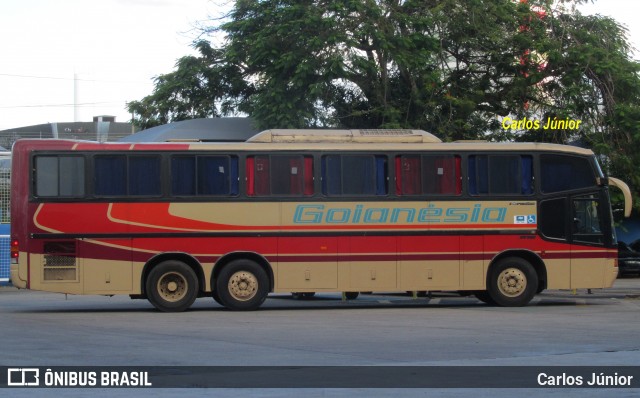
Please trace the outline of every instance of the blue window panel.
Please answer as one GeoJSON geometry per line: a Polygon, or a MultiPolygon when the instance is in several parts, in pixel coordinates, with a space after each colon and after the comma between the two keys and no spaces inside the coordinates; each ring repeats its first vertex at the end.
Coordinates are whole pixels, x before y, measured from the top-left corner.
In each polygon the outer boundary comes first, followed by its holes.
{"type": "Polygon", "coordinates": [[[530,195],[534,193],[533,176],[533,160],[531,156],[507,155],[473,155],[468,157],[468,169],[469,193],[472,195],[493,194],[500,195],[530,195]]]}
{"type": "Polygon", "coordinates": [[[521,189],[520,162],[520,156],[512,156],[494,155],[496,156],[488,156],[489,166],[488,172],[486,176],[489,181],[489,192],[485,193],[498,194],[520,194],[521,189]]]}
{"type": "Polygon", "coordinates": [[[522,156],[521,158],[522,176],[522,180],[521,193],[525,195],[530,195],[534,193],[533,178],[533,160],[531,156],[522,156]]]}
{"type": "Polygon", "coordinates": [[[469,175],[469,190],[471,195],[486,194],[489,192],[488,167],[488,160],[487,156],[477,156],[473,155],[469,157],[469,163],[468,167],[469,175]]]}
{"type": "Polygon", "coordinates": [[[386,156],[375,156],[376,170],[376,195],[387,195],[387,177],[386,156]]]}
{"type": "Polygon", "coordinates": [[[212,195],[237,195],[239,190],[238,173],[238,161],[237,157],[222,156],[181,156],[172,158],[171,164],[172,182],[172,195],[179,196],[212,195]]]}
{"type": "Polygon", "coordinates": [[[469,156],[468,161],[468,186],[469,194],[474,195],[478,195],[478,190],[476,180],[477,180],[476,175],[476,165],[475,156],[469,156]]]}
{"type": "Polygon", "coordinates": [[[371,156],[342,156],[342,193],[356,195],[375,195],[375,174],[374,158],[371,156]]]}
{"type": "Polygon", "coordinates": [[[229,195],[229,157],[198,157],[198,194],[203,195],[229,195]]]}
{"type": "Polygon", "coordinates": [[[541,155],[540,159],[541,179],[541,189],[543,193],[548,193],[559,192],[568,190],[592,187],[596,185],[596,175],[588,159],[573,156],[553,155],[541,155]]]}
{"type": "Polygon", "coordinates": [[[239,191],[238,160],[236,157],[230,157],[229,168],[229,180],[230,186],[228,194],[232,195],[238,195],[239,191]]]}
{"type": "Polygon", "coordinates": [[[161,161],[159,156],[131,156],[129,159],[128,194],[134,196],[157,196],[161,195],[161,161]]]}
{"type": "Polygon", "coordinates": [[[337,155],[323,157],[322,161],[323,193],[327,195],[338,195],[342,194],[341,163],[341,158],[337,155]]]}
{"type": "Polygon", "coordinates": [[[127,194],[126,189],[126,156],[96,156],[94,163],[94,191],[96,195],[103,196],[115,196],[119,195],[123,196],[127,194]]]}
{"type": "Polygon", "coordinates": [[[191,156],[187,157],[173,157],[171,161],[171,189],[172,195],[181,196],[191,196],[196,194],[196,160],[195,156],[191,156]]]}
{"type": "Polygon", "coordinates": [[[322,158],[321,170],[322,178],[322,187],[324,195],[386,195],[388,192],[387,181],[388,177],[387,166],[386,156],[359,155],[329,155],[322,158]]]}

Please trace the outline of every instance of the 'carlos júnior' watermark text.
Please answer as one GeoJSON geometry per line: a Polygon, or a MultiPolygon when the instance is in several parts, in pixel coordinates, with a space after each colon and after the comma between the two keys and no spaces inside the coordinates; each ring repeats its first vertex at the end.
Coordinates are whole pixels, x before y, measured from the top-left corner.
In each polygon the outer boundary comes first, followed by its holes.
{"type": "Polygon", "coordinates": [[[540,129],[547,130],[578,130],[582,122],[581,120],[568,118],[562,119],[548,117],[548,118],[544,120],[523,118],[521,119],[514,119],[508,116],[503,118],[502,123],[502,128],[505,130],[536,130],[540,129]]]}

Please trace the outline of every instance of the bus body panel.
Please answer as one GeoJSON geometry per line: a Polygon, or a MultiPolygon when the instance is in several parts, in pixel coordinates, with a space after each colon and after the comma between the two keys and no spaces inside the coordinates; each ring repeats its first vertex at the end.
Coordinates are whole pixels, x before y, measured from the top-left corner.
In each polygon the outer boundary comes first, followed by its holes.
{"type": "MultiPolygon", "coordinates": [[[[389,172],[387,198],[324,198],[320,193],[320,169],[314,172],[315,194],[310,198],[285,198],[281,200],[249,196],[245,187],[243,159],[250,155],[278,151],[268,144],[197,145],[177,144],[104,144],[58,140],[25,140],[16,142],[13,150],[12,213],[12,239],[19,241],[20,249],[17,263],[11,266],[11,279],[17,287],[76,294],[143,294],[148,267],[157,257],[178,253],[194,258],[202,274],[203,293],[211,293],[215,271],[238,252],[264,259],[274,277],[273,292],[460,290],[486,290],[491,267],[501,258],[524,255],[537,259],[548,289],[594,288],[611,286],[617,274],[615,245],[570,244],[541,236],[538,223],[538,196],[505,199],[468,195],[466,181],[463,185],[465,192],[457,197],[419,199],[394,195],[393,175],[389,172]],[[240,191],[237,198],[177,200],[164,196],[158,199],[111,200],[107,197],[63,200],[41,200],[32,194],[32,158],[34,152],[50,154],[66,151],[91,154],[118,151],[188,154],[191,150],[233,153],[240,159],[240,191]]],[[[477,148],[471,144],[431,144],[404,146],[397,144],[384,146],[343,144],[313,149],[313,144],[301,145],[286,146],[286,151],[306,151],[317,163],[325,150],[333,153],[367,151],[389,153],[388,167],[395,167],[390,159],[404,152],[441,151],[456,153],[477,148]]],[[[515,144],[514,150],[557,151],[577,156],[591,156],[589,151],[556,146],[515,144]]],[[[506,151],[505,147],[487,144],[481,147],[491,151],[506,151]]]]}

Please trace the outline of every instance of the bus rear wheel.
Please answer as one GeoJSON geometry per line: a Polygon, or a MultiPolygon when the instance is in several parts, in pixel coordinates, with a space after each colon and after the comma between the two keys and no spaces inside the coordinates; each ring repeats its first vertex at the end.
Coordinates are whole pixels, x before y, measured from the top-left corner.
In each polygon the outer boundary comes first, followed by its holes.
{"type": "Polygon", "coordinates": [[[476,291],[472,293],[475,297],[484,303],[490,305],[496,305],[496,303],[491,297],[488,291],[476,291]]]}
{"type": "Polygon", "coordinates": [[[536,272],[532,265],[524,259],[516,257],[509,257],[501,260],[491,269],[487,287],[488,295],[498,306],[511,307],[523,306],[529,303],[536,293],[538,289],[538,280],[536,272]]]}
{"type": "Polygon", "coordinates": [[[217,290],[214,289],[212,292],[212,296],[215,302],[219,304],[220,305],[224,305],[221,301],[217,290]]]}
{"type": "Polygon", "coordinates": [[[159,310],[165,312],[180,312],[189,308],[194,302],[198,295],[198,280],[194,271],[186,264],[182,262],[173,260],[169,260],[158,264],[150,271],[146,281],[146,289],[148,300],[159,310]]]}
{"type": "Polygon", "coordinates": [[[269,279],[264,269],[259,265],[253,261],[245,259],[239,259],[231,262],[222,269],[216,280],[216,289],[221,302],[227,309],[246,311],[258,309],[265,300],[269,291],[269,279]]]}

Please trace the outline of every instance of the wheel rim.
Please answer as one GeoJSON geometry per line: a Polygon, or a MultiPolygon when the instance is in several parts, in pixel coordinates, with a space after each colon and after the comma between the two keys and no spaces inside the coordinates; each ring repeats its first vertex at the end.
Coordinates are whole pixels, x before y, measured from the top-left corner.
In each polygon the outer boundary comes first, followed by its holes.
{"type": "Polygon", "coordinates": [[[502,294],[508,297],[516,297],[522,294],[525,290],[527,286],[527,279],[525,275],[522,271],[517,268],[508,268],[502,272],[499,276],[498,281],[498,288],[502,294]]]}
{"type": "Polygon", "coordinates": [[[228,290],[233,298],[239,301],[247,301],[255,297],[258,291],[258,281],[255,275],[246,271],[240,271],[233,274],[229,280],[228,285],[228,290]]]}
{"type": "Polygon", "coordinates": [[[161,298],[170,302],[176,302],[182,299],[187,295],[188,289],[188,283],[185,277],[181,274],[174,272],[167,272],[160,277],[157,284],[157,290],[161,298]]]}

